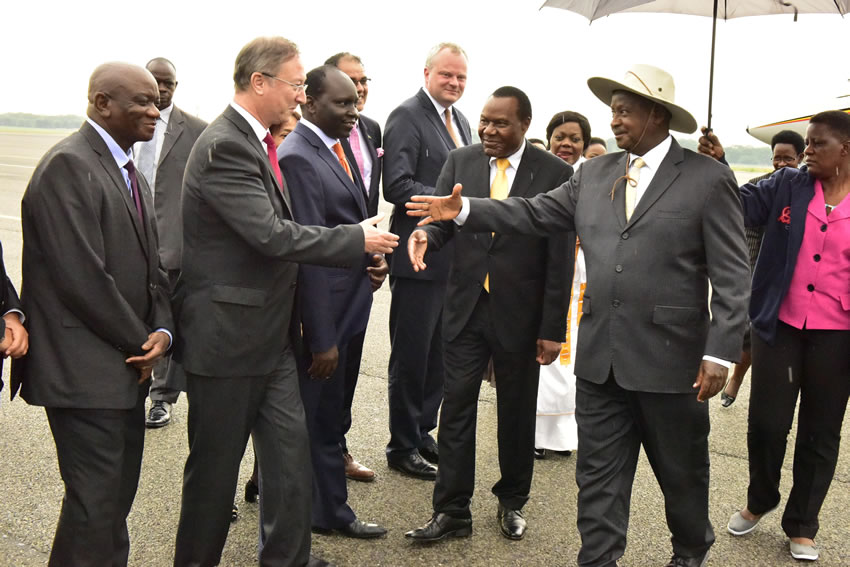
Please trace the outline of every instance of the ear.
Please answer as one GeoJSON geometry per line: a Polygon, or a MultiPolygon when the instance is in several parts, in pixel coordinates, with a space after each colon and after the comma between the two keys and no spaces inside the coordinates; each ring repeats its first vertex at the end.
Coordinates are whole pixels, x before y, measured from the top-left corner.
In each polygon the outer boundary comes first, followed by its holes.
{"type": "Polygon", "coordinates": [[[526,118],[521,121],[521,123],[523,131],[524,136],[527,132],[530,126],[531,120],[531,118],[526,118]]]}
{"type": "Polygon", "coordinates": [[[255,93],[259,95],[263,95],[266,89],[267,82],[266,78],[262,73],[258,72],[254,72],[251,76],[249,81],[250,87],[255,93]]]}
{"type": "Polygon", "coordinates": [[[103,118],[109,118],[111,115],[111,98],[108,94],[101,92],[97,92],[94,97],[93,105],[96,112],[103,118]]]}
{"type": "Polygon", "coordinates": [[[302,114],[305,112],[312,115],[315,113],[317,100],[314,96],[310,95],[306,95],[306,99],[304,103],[301,104],[302,110],[302,114]]]}

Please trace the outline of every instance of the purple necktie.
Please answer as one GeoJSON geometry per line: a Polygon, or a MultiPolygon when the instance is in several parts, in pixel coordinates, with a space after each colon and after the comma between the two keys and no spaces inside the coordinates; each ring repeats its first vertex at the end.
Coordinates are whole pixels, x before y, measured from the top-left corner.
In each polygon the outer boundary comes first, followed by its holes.
{"type": "Polygon", "coordinates": [[[364,160],[360,144],[359,133],[358,135],[359,123],[351,132],[349,136],[350,147],[357,163],[361,176],[365,184],[365,175],[364,160]]]}
{"type": "Polygon", "coordinates": [[[267,151],[270,165],[278,181],[280,188],[282,194],[283,191],[282,174],[280,168],[276,151],[276,144],[273,136],[268,132],[263,140],[267,147],[267,151]]]}
{"type": "Polygon", "coordinates": [[[135,165],[131,159],[123,166],[127,170],[130,183],[130,188],[135,204],[139,220],[144,225],[143,217],[143,213],[135,165]]]}

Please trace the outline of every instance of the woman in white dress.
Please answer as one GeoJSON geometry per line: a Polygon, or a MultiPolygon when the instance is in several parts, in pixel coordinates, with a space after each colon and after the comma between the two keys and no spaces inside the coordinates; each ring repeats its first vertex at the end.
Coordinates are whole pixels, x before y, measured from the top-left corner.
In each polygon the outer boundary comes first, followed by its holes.
{"type": "MultiPolygon", "coordinates": [[[[569,454],[577,448],[577,429],[575,419],[575,399],[576,379],[574,373],[575,349],[579,322],[581,315],[581,305],[586,284],[586,274],[583,251],[577,242],[575,258],[575,267],[565,341],[562,345],[560,356],[551,364],[541,367],[538,393],[535,444],[535,457],[544,458],[547,450],[569,454]]],[[[586,143],[591,137],[589,120],[577,112],[565,111],[555,115],[550,121],[546,131],[546,138],[549,144],[549,151],[567,162],[576,170],[585,159],[583,155],[586,143]]]]}

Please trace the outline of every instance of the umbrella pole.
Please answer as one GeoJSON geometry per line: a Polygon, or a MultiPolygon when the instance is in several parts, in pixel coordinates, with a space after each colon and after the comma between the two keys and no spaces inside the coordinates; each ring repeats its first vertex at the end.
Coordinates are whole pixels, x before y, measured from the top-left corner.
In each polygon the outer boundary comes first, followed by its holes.
{"type": "Polygon", "coordinates": [[[712,44],[711,42],[710,74],[709,96],[708,101],[708,112],[707,127],[709,131],[711,130],[712,110],[713,85],[714,71],[715,46],[716,34],[716,28],[718,8],[718,0],[714,0],[713,11],[712,44]]]}

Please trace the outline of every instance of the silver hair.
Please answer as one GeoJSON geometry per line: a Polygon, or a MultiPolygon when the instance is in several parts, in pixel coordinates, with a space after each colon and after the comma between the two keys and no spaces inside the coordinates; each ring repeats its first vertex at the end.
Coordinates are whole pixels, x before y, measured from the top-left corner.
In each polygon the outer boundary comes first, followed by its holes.
{"type": "Polygon", "coordinates": [[[433,47],[429,52],[426,58],[425,65],[426,68],[431,69],[435,58],[442,50],[447,49],[454,53],[462,56],[468,63],[468,57],[465,51],[457,44],[449,42],[441,42],[433,47]]]}

